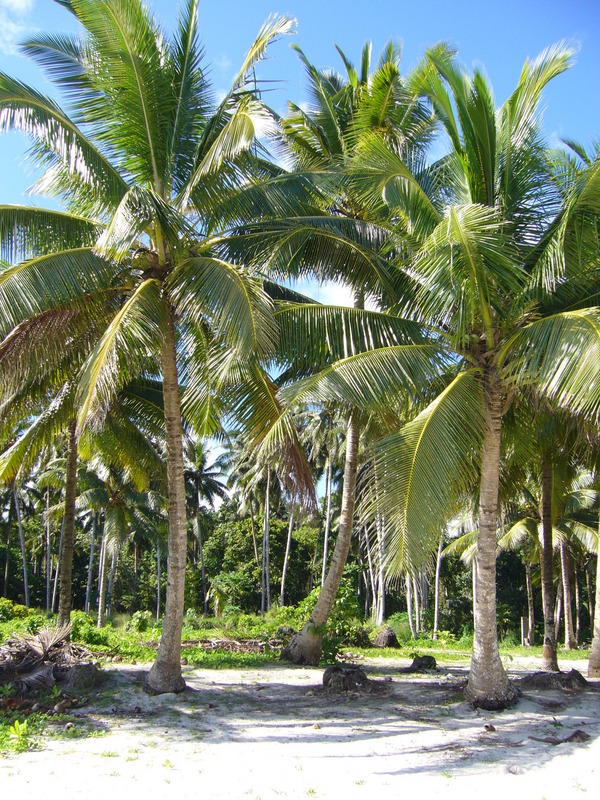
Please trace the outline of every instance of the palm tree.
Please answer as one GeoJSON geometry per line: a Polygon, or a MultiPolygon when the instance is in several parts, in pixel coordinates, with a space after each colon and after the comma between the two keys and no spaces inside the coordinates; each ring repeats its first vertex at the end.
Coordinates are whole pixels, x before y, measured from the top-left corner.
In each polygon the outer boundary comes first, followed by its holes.
{"type": "Polygon", "coordinates": [[[76,459],[77,431],[87,424],[97,424],[115,392],[133,375],[162,373],[169,487],[169,571],[165,621],[157,658],[146,680],[150,691],[181,691],[180,646],[186,549],[186,526],[181,405],[199,416],[206,413],[207,356],[229,359],[266,352],[274,339],[272,305],[258,280],[247,270],[223,260],[216,235],[224,217],[217,207],[253,169],[258,176],[261,162],[253,151],[256,135],[267,132],[272,118],[252,90],[253,68],[271,41],[292,28],[288,17],[272,18],[264,25],[225,98],[215,107],[202,63],[202,52],[197,35],[197,0],[185,1],[176,34],[169,38],[138,0],[60,0],[82,25],[83,39],[45,34],[24,46],[24,51],[38,62],[65,93],[70,116],[52,100],[5,75],[0,76],[0,105],[4,127],[23,131],[30,136],[45,172],[37,188],[62,198],[69,211],[58,213],[9,207],[2,210],[3,251],[18,257],[45,254],[4,270],[0,281],[5,332],[34,318],[39,326],[55,324],[57,308],[81,322],[82,317],[109,321],[87,359],[79,377],[77,393],[78,421],[70,426],[70,459],[76,459]],[[178,376],[185,374],[186,391],[182,395],[178,376]]]}
{"type": "MultiPolygon", "coordinates": [[[[387,318],[397,320],[405,309],[430,328],[429,344],[450,377],[437,397],[400,431],[381,441],[374,450],[373,467],[380,489],[371,512],[385,517],[389,573],[411,572],[428,561],[439,542],[430,534],[440,530],[461,494],[479,484],[474,647],[466,696],[475,706],[502,708],[515,698],[499,657],[496,626],[495,571],[502,420],[520,386],[534,387],[577,409],[598,414],[598,310],[593,308],[564,312],[566,297],[577,287],[597,279],[596,225],[592,214],[598,203],[598,166],[560,185],[539,132],[538,103],[546,83],[569,66],[572,53],[559,45],[525,66],[518,87],[499,110],[495,110],[489,85],[481,73],[467,74],[447,51],[433,49],[412,80],[414,91],[429,99],[448,135],[451,152],[436,164],[408,163],[379,134],[364,138],[348,170],[349,183],[380,216],[379,226],[389,231],[389,252],[399,268],[399,280],[412,289],[406,301],[388,305],[387,318]]],[[[387,409],[407,384],[406,358],[400,364],[397,344],[379,347],[370,343],[359,357],[345,358],[285,392],[289,400],[323,403],[337,397],[364,407],[387,409]]],[[[334,314],[328,313],[328,341],[333,341],[334,314]]],[[[311,352],[308,336],[302,352],[311,352]]]]}

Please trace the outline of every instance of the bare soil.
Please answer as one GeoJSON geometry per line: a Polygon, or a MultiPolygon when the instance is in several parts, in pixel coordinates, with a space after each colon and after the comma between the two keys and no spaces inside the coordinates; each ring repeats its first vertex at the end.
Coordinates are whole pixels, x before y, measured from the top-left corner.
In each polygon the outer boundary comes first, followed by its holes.
{"type": "MultiPolygon", "coordinates": [[[[186,693],[151,697],[142,690],[143,668],[112,663],[104,667],[108,677],[100,689],[79,698],[79,705],[59,717],[50,718],[39,748],[0,759],[0,796],[53,798],[125,796],[130,790],[145,800],[168,796],[186,799],[209,795],[220,798],[362,798],[437,797],[465,799],[482,796],[552,800],[600,796],[600,680],[586,686],[541,688],[530,680],[516,706],[502,713],[475,711],[461,698],[467,667],[438,665],[438,671],[421,676],[404,672],[410,661],[378,658],[360,664],[370,681],[353,691],[325,691],[322,684],[324,669],[276,665],[240,670],[203,670],[185,667],[186,693]]],[[[509,662],[509,672],[516,682],[540,668],[535,658],[509,662]]],[[[565,672],[575,667],[585,674],[586,661],[561,664],[565,672]]]]}

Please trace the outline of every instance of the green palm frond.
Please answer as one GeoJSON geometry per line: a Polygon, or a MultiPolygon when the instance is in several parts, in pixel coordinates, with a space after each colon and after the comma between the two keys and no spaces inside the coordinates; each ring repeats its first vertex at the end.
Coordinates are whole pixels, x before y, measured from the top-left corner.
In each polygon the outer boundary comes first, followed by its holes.
{"type": "Polygon", "coordinates": [[[74,414],[74,389],[72,385],[67,384],[40,415],[35,419],[24,432],[0,457],[0,480],[6,482],[27,474],[38,458],[41,451],[54,443],[57,435],[65,430],[73,418],[74,414]]]}
{"type": "Polygon", "coordinates": [[[479,370],[469,370],[462,373],[421,413],[398,432],[378,442],[373,450],[372,467],[365,472],[365,485],[377,488],[377,494],[368,494],[365,509],[368,516],[374,518],[378,514],[385,523],[387,560],[386,567],[388,575],[399,575],[409,567],[418,568],[427,564],[438,543],[438,532],[452,515],[463,491],[470,490],[478,474],[478,453],[485,425],[484,400],[479,370]]]}
{"type": "Polygon", "coordinates": [[[25,206],[0,205],[0,255],[6,262],[15,263],[52,252],[84,246],[91,247],[97,238],[100,231],[100,224],[86,218],[67,213],[25,206]]]}
{"type": "Polygon", "coordinates": [[[160,286],[157,280],[148,279],[139,286],[113,319],[103,336],[88,357],[80,378],[78,392],[79,413],[78,418],[79,427],[83,428],[89,418],[106,412],[113,398],[115,391],[137,375],[139,370],[146,368],[149,355],[156,352],[160,339],[160,333],[166,312],[163,301],[160,296],[160,286]]]}
{"type": "Polygon", "coordinates": [[[44,313],[54,307],[67,305],[85,301],[86,297],[110,286],[114,278],[114,265],[94,253],[88,248],[83,247],[40,256],[0,271],[0,334],[4,335],[11,329],[30,316],[44,313]]]}
{"type": "Polygon", "coordinates": [[[333,400],[340,400],[365,409],[387,411],[406,393],[419,395],[433,380],[439,377],[444,361],[444,352],[434,345],[394,345],[348,356],[326,367],[316,374],[298,381],[282,390],[282,398],[289,404],[308,403],[326,403],[333,400]]]}
{"type": "Polygon", "coordinates": [[[71,178],[74,186],[84,186],[97,200],[103,208],[117,204],[127,187],[119,173],[92,143],[53,101],[33,89],[0,73],[0,130],[18,130],[29,136],[33,141],[34,152],[49,167],[58,169],[71,178]]]}
{"type": "Polygon", "coordinates": [[[242,268],[217,258],[207,255],[181,259],[173,271],[168,283],[169,293],[181,314],[187,315],[199,328],[203,323],[208,322],[216,335],[233,347],[248,351],[255,350],[266,352],[271,351],[275,338],[272,302],[263,289],[262,282],[242,268]]]}
{"type": "Polygon", "coordinates": [[[581,413],[593,420],[600,418],[600,382],[598,377],[600,364],[600,311],[593,309],[561,313],[535,321],[515,333],[501,351],[499,363],[509,377],[518,381],[520,385],[532,386],[561,405],[576,413],[581,413]]]}

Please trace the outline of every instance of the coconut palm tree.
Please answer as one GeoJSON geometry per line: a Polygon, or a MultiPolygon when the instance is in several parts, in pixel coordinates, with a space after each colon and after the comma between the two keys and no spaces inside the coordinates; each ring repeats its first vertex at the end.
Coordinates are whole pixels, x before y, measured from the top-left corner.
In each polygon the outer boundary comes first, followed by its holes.
{"type": "MultiPolygon", "coordinates": [[[[147,678],[148,689],[158,692],[184,689],[179,660],[186,550],[186,525],[182,446],[181,404],[198,417],[210,417],[208,353],[216,364],[267,352],[274,338],[272,304],[254,274],[223,259],[216,234],[225,217],[216,207],[247,177],[275,173],[256,156],[255,141],[272,126],[272,117],[254,93],[253,70],[269,43],[292,28],[288,17],[272,18],[264,25],[225,98],[215,105],[202,62],[202,52],[197,33],[198,0],[184,2],[176,34],[169,38],[139,0],[60,0],[82,25],[83,37],[45,34],[23,46],[26,54],[38,62],[66,96],[62,106],[8,76],[0,75],[0,106],[3,128],[24,131],[33,141],[34,151],[45,170],[37,189],[62,199],[68,210],[62,213],[20,208],[2,208],[2,248],[16,265],[3,270],[0,280],[4,334],[29,323],[47,332],[55,324],[58,310],[81,328],[84,316],[103,332],[97,338],[80,374],[76,393],[77,423],[70,424],[71,458],[76,458],[76,436],[85,424],[97,424],[115,392],[134,375],[162,373],[169,487],[169,572],[165,622],[157,659],[147,678]],[[186,392],[180,389],[180,375],[185,377],[186,392]]],[[[72,335],[69,323],[61,340],[45,340],[46,347],[60,350],[72,335]]]]}
{"type": "MultiPolygon", "coordinates": [[[[592,300],[598,288],[597,222],[599,179],[598,161],[583,174],[559,178],[539,132],[539,100],[545,84],[568,67],[573,54],[560,44],[525,65],[517,88],[499,110],[495,109],[490,86],[482,73],[467,74],[447,51],[433,49],[412,79],[414,91],[431,102],[448,136],[451,151],[437,164],[408,163],[378,134],[363,137],[347,171],[349,184],[379,216],[380,229],[388,222],[390,260],[411,290],[409,300],[386,306],[389,319],[408,311],[430,329],[429,344],[452,379],[442,386],[438,396],[401,430],[382,440],[374,450],[373,463],[380,490],[373,503],[372,515],[382,514],[388,535],[389,573],[408,572],[427,562],[439,542],[430,535],[442,527],[461,494],[479,484],[474,647],[466,696],[475,706],[502,708],[516,697],[499,659],[495,606],[495,572],[502,421],[520,387],[532,387],[593,416],[598,414],[599,312],[595,307],[565,311],[567,297],[585,285],[592,300]]],[[[326,402],[337,397],[364,407],[388,409],[407,381],[406,365],[398,363],[397,346],[373,347],[367,352],[340,361],[283,392],[289,401],[326,402]]],[[[330,325],[328,342],[334,339],[334,313],[322,310],[330,325]]],[[[311,346],[296,329],[296,342],[306,355],[311,346]]]]}

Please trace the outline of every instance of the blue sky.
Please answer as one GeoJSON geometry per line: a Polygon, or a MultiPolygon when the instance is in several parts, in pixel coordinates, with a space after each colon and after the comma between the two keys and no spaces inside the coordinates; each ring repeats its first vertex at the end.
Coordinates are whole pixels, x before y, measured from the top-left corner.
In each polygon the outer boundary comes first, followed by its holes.
{"type": "MultiPolygon", "coordinates": [[[[417,63],[426,47],[441,39],[454,43],[465,66],[483,66],[492,83],[498,105],[516,85],[523,62],[563,38],[580,47],[574,67],[551,84],[545,94],[545,129],[550,141],[557,144],[561,136],[573,137],[588,146],[600,132],[600,0],[573,0],[568,4],[554,0],[499,0],[493,3],[482,0],[421,0],[345,0],[255,0],[250,3],[239,0],[200,2],[200,29],[215,90],[225,90],[262,23],[272,13],[288,13],[297,19],[296,35],[281,40],[272,48],[259,73],[263,79],[278,81],[268,100],[275,109],[284,113],[288,99],[301,104],[306,100],[302,67],[290,45],[292,40],[302,47],[312,62],[321,67],[340,67],[340,61],[333,44],[339,44],[351,59],[357,61],[364,41],[371,40],[376,55],[390,38],[404,42],[404,71],[417,63]]],[[[51,0],[0,0],[0,70],[47,91],[52,90],[38,71],[18,54],[17,42],[39,31],[75,30],[72,16],[51,0]]],[[[23,193],[33,180],[24,165],[26,142],[21,136],[4,134],[0,140],[1,165],[0,202],[30,202],[23,193]]],[[[169,0],[154,0],[149,5],[168,30],[175,25],[177,4],[169,0]]]]}

